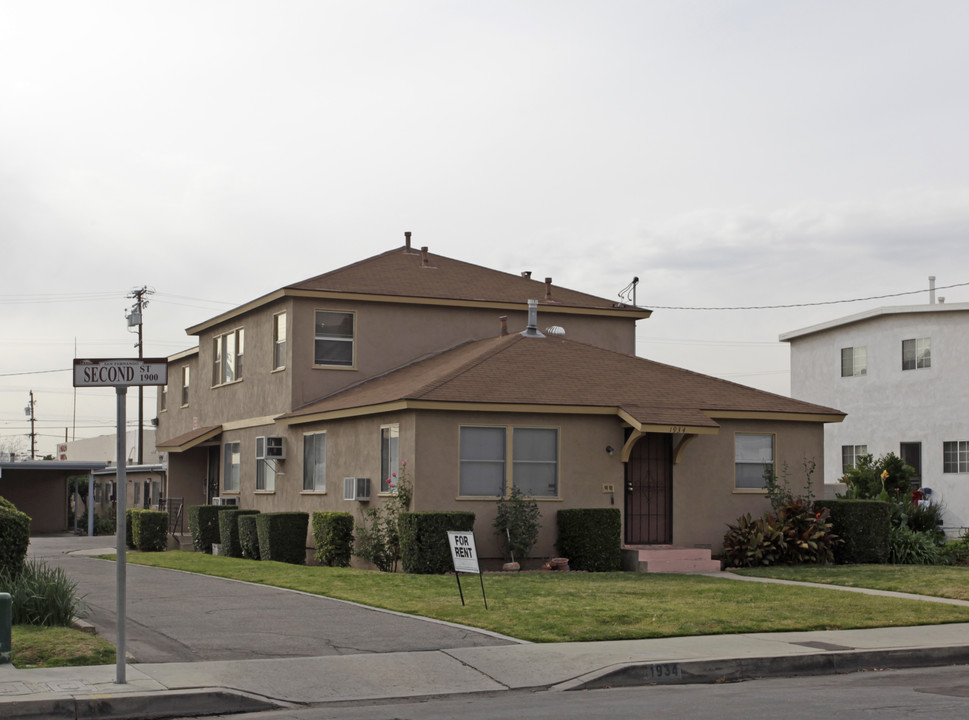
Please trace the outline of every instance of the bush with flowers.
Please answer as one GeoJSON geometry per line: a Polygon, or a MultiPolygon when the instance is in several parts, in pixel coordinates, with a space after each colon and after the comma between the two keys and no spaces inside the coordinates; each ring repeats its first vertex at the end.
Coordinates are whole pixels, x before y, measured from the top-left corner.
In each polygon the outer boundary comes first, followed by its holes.
{"type": "Polygon", "coordinates": [[[408,477],[406,461],[402,461],[398,472],[392,474],[387,483],[390,494],[385,497],[381,506],[368,508],[362,511],[361,523],[357,526],[354,539],[353,554],[374,565],[383,572],[395,572],[401,557],[400,529],[399,522],[401,513],[409,510],[413,494],[412,484],[408,477]]]}

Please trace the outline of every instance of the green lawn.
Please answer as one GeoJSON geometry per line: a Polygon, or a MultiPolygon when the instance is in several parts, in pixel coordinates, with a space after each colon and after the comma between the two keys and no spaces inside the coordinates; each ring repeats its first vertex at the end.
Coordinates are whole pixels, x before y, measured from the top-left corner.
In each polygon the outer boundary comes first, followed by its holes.
{"type": "Polygon", "coordinates": [[[129,553],[129,562],[172,568],[304,591],[388,609],[470,625],[535,642],[585,641],[792,630],[817,630],[969,622],[969,608],[772,584],[743,583],[720,578],[685,575],[653,575],[629,573],[543,573],[485,574],[484,581],[489,609],[484,610],[477,576],[461,576],[467,605],[462,608],[454,576],[392,574],[350,569],[299,566],[174,551],[162,553],[129,553]]]}
{"type": "Polygon", "coordinates": [[[842,565],[838,566],[815,566],[781,567],[735,570],[736,574],[797,581],[894,591],[969,601],[969,567],[955,566],[891,565],[842,565]]]}
{"type": "Polygon", "coordinates": [[[66,627],[52,627],[21,625],[14,625],[12,629],[11,639],[12,663],[16,668],[79,666],[110,664],[116,661],[116,651],[113,645],[95,635],[66,627]]]}

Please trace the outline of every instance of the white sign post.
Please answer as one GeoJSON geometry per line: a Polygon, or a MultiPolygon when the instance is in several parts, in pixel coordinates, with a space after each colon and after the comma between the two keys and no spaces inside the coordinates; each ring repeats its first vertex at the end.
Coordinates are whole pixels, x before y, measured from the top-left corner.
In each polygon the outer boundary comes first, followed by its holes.
{"type": "Polygon", "coordinates": [[[462,572],[467,573],[477,574],[481,583],[482,594],[485,608],[487,610],[487,602],[483,582],[483,578],[479,567],[473,532],[447,531],[452,559],[462,604],[465,604],[459,576],[462,572]]]}
{"type": "Polygon", "coordinates": [[[115,387],[117,395],[116,489],[116,574],[117,596],[116,606],[117,626],[116,650],[117,684],[125,684],[126,567],[126,395],[128,386],[167,385],[167,358],[144,358],[140,359],[74,359],[74,387],[115,387]]]}

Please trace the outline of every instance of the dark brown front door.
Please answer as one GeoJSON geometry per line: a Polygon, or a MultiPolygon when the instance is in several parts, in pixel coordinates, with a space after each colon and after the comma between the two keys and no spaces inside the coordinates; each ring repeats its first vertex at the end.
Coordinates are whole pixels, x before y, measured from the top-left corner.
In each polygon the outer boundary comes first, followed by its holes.
{"type": "Polygon", "coordinates": [[[626,467],[625,512],[625,542],[629,545],[656,544],[670,544],[672,540],[672,436],[667,434],[646,433],[634,447],[626,467]]]}

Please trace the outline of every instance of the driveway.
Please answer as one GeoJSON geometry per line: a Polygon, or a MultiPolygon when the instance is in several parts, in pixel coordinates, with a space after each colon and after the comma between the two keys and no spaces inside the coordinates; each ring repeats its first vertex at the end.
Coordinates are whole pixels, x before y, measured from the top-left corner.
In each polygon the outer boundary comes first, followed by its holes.
{"type": "MultiPolygon", "coordinates": [[[[452,648],[515,644],[510,640],[470,629],[365,608],[322,597],[171,570],[128,564],[126,572],[127,619],[126,648],[132,662],[147,663],[301,657],[436,650],[452,648]]],[[[99,548],[115,548],[114,536],[32,536],[28,555],[64,569],[77,584],[90,610],[86,620],[95,626],[99,635],[114,643],[116,639],[116,563],[73,553],[99,548]]]]}

